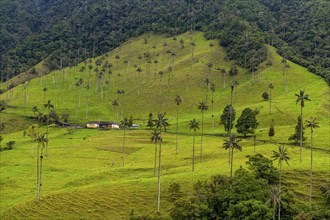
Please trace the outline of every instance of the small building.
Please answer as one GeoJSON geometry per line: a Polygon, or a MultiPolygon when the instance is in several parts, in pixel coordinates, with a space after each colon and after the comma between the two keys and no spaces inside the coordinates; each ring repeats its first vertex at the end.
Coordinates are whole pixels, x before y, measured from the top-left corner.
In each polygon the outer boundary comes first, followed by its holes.
{"type": "Polygon", "coordinates": [[[92,122],[88,122],[86,125],[87,128],[96,129],[119,129],[119,125],[118,124],[114,122],[102,121],[90,121],[92,122]]]}

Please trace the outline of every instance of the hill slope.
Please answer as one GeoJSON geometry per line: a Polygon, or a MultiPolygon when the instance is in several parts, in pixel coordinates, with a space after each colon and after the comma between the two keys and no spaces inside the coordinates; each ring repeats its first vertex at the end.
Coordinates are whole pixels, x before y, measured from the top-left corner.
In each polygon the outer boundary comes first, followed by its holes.
{"type": "MultiPolygon", "coordinates": [[[[13,139],[17,142],[13,150],[1,152],[1,215],[5,218],[53,218],[58,217],[74,219],[83,216],[90,219],[106,216],[110,219],[126,219],[131,209],[144,213],[153,213],[156,208],[157,178],[153,177],[153,155],[154,145],[149,141],[150,131],[142,129],[127,131],[126,163],[125,168],[121,168],[121,151],[123,132],[119,130],[106,131],[77,129],[71,134],[65,129],[51,127],[49,138],[50,156],[45,158],[44,181],[40,205],[35,202],[35,158],[30,157],[31,139],[22,135],[23,125],[20,131],[13,133],[8,129],[15,126],[8,121],[14,117],[33,117],[32,106],[37,106],[41,112],[48,112],[42,105],[49,100],[53,103],[58,114],[70,113],[69,123],[83,123],[100,119],[118,121],[133,114],[135,122],[145,128],[149,113],[166,112],[171,125],[168,132],[164,135],[164,145],[162,170],[162,213],[166,214],[171,205],[166,199],[168,185],[174,181],[181,183],[187,192],[191,191],[192,184],[198,179],[202,180],[216,174],[228,175],[229,170],[227,157],[228,153],[222,149],[223,137],[213,136],[211,102],[212,95],[204,81],[208,77],[216,86],[214,96],[215,134],[225,133],[224,129],[218,125],[220,115],[230,99],[230,85],[234,79],[239,81],[239,86],[235,88],[234,105],[238,118],[245,107],[260,109],[256,151],[269,157],[280,143],[289,143],[287,139],[293,131],[301,108],[295,104],[296,98],[294,94],[303,88],[313,101],[306,103],[304,110],[304,117],[316,116],[321,126],[315,131],[314,156],[315,188],[329,184],[329,89],[323,80],[294,63],[288,62],[290,66],[286,75],[287,86],[282,86],[283,79],[281,58],[272,47],[267,47],[272,64],[267,71],[264,62],[253,75],[247,71],[239,68],[239,74],[231,78],[228,73],[224,76],[216,68],[225,68],[228,72],[232,63],[224,60],[224,50],[213,40],[215,47],[210,47],[210,41],[203,39],[203,33],[197,32],[191,36],[187,34],[180,35],[176,39],[145,35],[129,41],[107,54],[80,64],[76,67],[68,68],[34,79],[24,85],[19,86],[0,96],[0,100],[6,100],[12,108],[5,109],[1,114],[1,121],[5,121],[4,143],[13,139]],[[206,99],[210,109],[205,114],[204,160],[203,164],[197,163],[195,172],[191,173],[191,132],[188,127],[188,122],[193,118],[201,119],[201,113],[197,108],[198,102],[206,99]],[[179,94],[183,101],[179,108],[179,154],[175,155],[175,138],[176,106],[173,99],[179,94]],[[269,102],[262,101],[261,94],[266,91],[269,83],[274,83],[273,98],[273,113],[269,115],[269,102]],[[268,143],[268,130],[271,119],[275,119],[276,136],[268,143]],[[98,78],[95,69],[100,73],[107,60],[113,66],[98,78]],[[119,104],[118,112],[111,102],[118,99],[119,104]],[[116,90],[125,90],[124,95],[118,95],[116,90]],[[82,77],[82,86],[74,86],[82,77]],[[184,42],[184,48],[179,44],[182,38],[184,42]],[[211,71],[208,65],[211,61],[213,65],[211,71]],[[87,101],[88,99],[88,113],[86,118],[87,101]],[[139,75],[138,66],[143,70],[139,75]],[[192,41],[197,46],[190,46],[192,41]],[[83,66],[86,66],[84,71],[80,71],[83,66]]],[[[285,167],[285,182],[295,193],[297,201],[304,202],[308,197],[308,171],[309,167],[308,150],[303,150],[303,163],[299,162],[299,147],[289,146],[290,167],[285,167]]],[[[235,169],[244,164],[247,155],[254,154],[252,140],[242,140],[243,152],[235,153],[235,169]]],[[[322,205],[321,192],[315,189],[316,200],[322,205]]]]}

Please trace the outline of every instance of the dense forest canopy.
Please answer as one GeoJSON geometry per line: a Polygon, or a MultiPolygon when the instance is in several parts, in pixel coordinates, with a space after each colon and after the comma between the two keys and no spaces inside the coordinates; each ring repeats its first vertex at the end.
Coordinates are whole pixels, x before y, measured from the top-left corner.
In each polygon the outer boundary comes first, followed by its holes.
{"type": "Polygon", "coordinates": [[[156,0],[152,1],[130,0],[73,0],[69,1],[61,0],[52,1],[44,0],[25,1],[21,0],[2,0],[0,4],[0,16],[2,23],[0,55],[1,80],[4,81],[35,65],[44,59],[48,70],[56,69],[64,66],[73,65],[89,57],[93,57],[104,53],[118,46],[129,38],[148,32],[160,33],[172,36],[188,31],[204,31],[207,38],[212,39],[219,39],[221,46],[227,47],[227,57],[234,60],[241,66],[254,70],[259,63],[267,59],[267,54],[264,44],[269,44],[278,48],[281,55],[305,67],[330,81],[330,54],[328,29],[330,9],[328,1],[320,0],[315,1],[295,0],[288,1],[282,0],[255,0],[243,1],[221,0],[170,0],[166,1],[156,0]]]}

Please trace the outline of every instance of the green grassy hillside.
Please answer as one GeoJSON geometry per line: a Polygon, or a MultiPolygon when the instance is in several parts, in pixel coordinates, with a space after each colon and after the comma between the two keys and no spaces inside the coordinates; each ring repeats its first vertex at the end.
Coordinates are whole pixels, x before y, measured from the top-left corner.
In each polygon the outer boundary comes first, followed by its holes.
{"type": "MultiPolygon", "coordinates": [[[[222,149],[223,139],[217,134],[225,134],[224,128],[219,125],[219,117],[225,107],[230,101],[230,86],[233,80],[237,80],[239,84],[234,93],[234,107],[237,111],[236,120],[245,107],[260,109],[256,151],[270,157],[280,143],[289,144],[288,137],[293,133],[300,110],[294,94],[303,88],[311,99],[303,110],[305,120],[312,116],[317,117],[320,127],[314,131],[314,141],[315,201],[322,206],[321,192],[317,188],[329,184],[329,88],[322,79],[310,73],[306,69],[288,61],[290,67],[286,75],[287,86],[282,86],[283,79],[281,58],[273,47],[268,47],[272,64],[267,71],[265,62],[253,75],[245,69],[239,69],[239,74],[234,77],[229,77],[230,61],[225,61],[224,50],[214,41],[214,48],[209,47],[210,41],[203,39],[203,33],[196,33],[191,36],[187,34],[180,35],[176,39],[145,35],[127,42],[120,47],[103,56],[92,59],[73,67],[53,72],[20,85],[1,95],[0,100],[5,101],[10,106],[1,113],[1,121],[5,123],[3,145],[10,140],[17,141],[13,150],[1,152],[1,199],[0,208],[2,217],[6,219],[37,218],[61,218],[74,219],[84,216],[87,220],[106,216],[110,219],[126,219],[131,209],[135,209],[139,213],[155,213],[157,205],[157,178],[153,176],[153,156],[154,146],[149,139],[151,130],[145,129],[149,113],[166,112],[171,126],[163,138],[164,142],[162,172],[162,211],[164,215],[171,205],[166,199],[168,186],[173,181],[182,183],[187,192],[191,192],[193,183],[200,179],[206,179],[215,174],[229,175],[228,152],[222,149]],[[35,201],[35,157],[31,157],[31,138],[22,134],[28,126],[36,122],[31,108],[36,105],[42,113],[48,112],[42,105],[50,99],[59,115],[66,112],[70,114],[69,122],[83,124],[88,121],[101,120],[119,121],[124,117],[133,116],[136,123],[141,125],[142,129],[128,131],[125,168],[121,168],[121,149],[124,131],[118,130],[102,131],[98,130],[76,129],[71,135],[67,130],[51,126],[49,136],[50,155],[44,159],[44,180],[40,204],[35,201]],[[193,117],[201,121],[201,114],[197,107],[199,102],[204,100],[207,94],[209,109],[205,114],[204,159],[203,163],[197,163],[195,172],[191,173],[191,153],[192,131],[189,131],[188,123],[193,117]],[[175,155],[175,140],[176,106],[174,99],[176,95],[180,95],[183,101],[179,108],[179,154],[175,155]],[[208,76],[216,86],[214,98],[215,129],[212,129],[211,93],[204,82],[208,76]],[[266,90],[269,83],[274,84],[273,95],[273,113],[269,114],[269,102],[263,101],[261,95],[266,90]],[[269,143],[268,130],[272,119],[275,119],[275,136],[269,143]],[[103,77],[97,78],[95,68],[99,73],[106,61],[112,64],[112,68],[106,69],[103,77]],[[119,103],[117,119],[117,109],[112,106],[112,101],[117,99],[119,103]],[[228,72],[224,77],[218,68],[225,68],[228,72]],[[81,87],[74,85],[81,77],[83,82],[81,87]],[[124,95],[116,95],[117,90],[125,90],[124,95]],[[138,66],[142,69],[139,86],[138,66]],[[211,61],[213,65],[212,71],[207,66],[211,61]],[[179,44],[182,38],[184,42],[184,48],[179,44]],[[102,61],[100,66],[96,66],[97,60],[102,61]],[[191,46],[190,42],[194,42],[196,46],[191,46]],[[87,86],[90,80],[90,91],[87,86]],[[84,65],[86,70],[80,71],[84,65]],[[158,74],[161,70],[165,75],[158,74]]],[[[285,184],[291,187],[296,196],[296,200],[307,203],[309,194],[309,181],[308,177],[309,163],[308,139],[304,144],[303,155],[303,162],[299,162],[299,147],[289,145],[290,167],[285,166],[285,184]]],[[[245,165],[246,155],[254,154],[252,139],[244,139],[242,143],[243,151],[234,154],[234,169],[245,165]]],[[[309,130],[304,131],[309,138],[309,130]]]]}

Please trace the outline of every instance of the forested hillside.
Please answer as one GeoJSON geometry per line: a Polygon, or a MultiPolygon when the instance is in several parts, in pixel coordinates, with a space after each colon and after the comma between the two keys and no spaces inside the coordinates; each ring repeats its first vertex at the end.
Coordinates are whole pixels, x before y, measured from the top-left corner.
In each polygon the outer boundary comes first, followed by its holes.
{"type": "Polygon", "coordinates": [[[74,1],[59,0],[55,1],[43,0],[26,1],[20,0],[2,0],[0,4],[0,17],[2,21],[2,30],[0,34],[1,44],[1,80],[5,81],[45,59],[45,71],[74,65],[87,58],[102,54],[118,46],[130,37],[138,36],[145,32],[162,33],[171,36],[191,30],[199,30],[204,31],[207,38],[220,39],[220,44],[227,49],[227,59],[236,60],[239,65],[253,70],[259,64],[266,59],[267,54],[263,44],[269,44],[277,47],[282,56],[306,67],[311,71],[325,78],[329,84],[330,77],[329,38],[327,32],[330,10],[328,1],[279,0],[275,1],[263,0],[238,1],[226,0],[219,1],[211,0],[200,1],[190,0],[149,1],[131,0],[102,1],[100,0],[74,1]]]}

